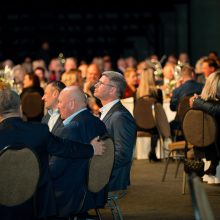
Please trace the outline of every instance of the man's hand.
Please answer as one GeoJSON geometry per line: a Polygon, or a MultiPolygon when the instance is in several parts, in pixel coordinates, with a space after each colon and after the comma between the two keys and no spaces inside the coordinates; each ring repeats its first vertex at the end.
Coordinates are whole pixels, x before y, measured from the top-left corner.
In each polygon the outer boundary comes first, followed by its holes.
{"type": "Polygon", "coordinates": [[[193,94],[195,95],[193,96],[189,99],[189,104],[191,108],[192,108],[194,100],[199,97],[197,94],[193,94]]]}
{"type": "Polygon", "coordinates": [[[106,147],[104,146],[104,142],[98,139],[100,138],[97,137],[95,138],[89,143],[93,146],[94,150],[94,155],[102,155],[104,152],[106,147]]]}

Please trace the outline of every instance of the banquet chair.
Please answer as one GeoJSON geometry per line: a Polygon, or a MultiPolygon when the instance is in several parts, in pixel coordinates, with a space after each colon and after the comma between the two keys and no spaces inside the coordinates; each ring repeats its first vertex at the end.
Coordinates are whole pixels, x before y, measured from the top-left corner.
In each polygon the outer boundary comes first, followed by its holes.
{"type": "MultiPolygon", "coordinates": [[[[177,141],[177,137],[182,136],[183,136],[182,125],[184,117],[186,113],[190,108],[189,103],[190,96],[184,96],[186,97],[182,97],[178,105],[176,119],[179,123],[179,126],[175,132],[175,136],[171,138],[174,140],[174,141],[168,145],[170,151],[163,178],[162,177],[162,181],[164,181],[167,170],[168,163],[169,163],[171,153],[172,155],[176,154],[175,157],[178,158],[178,162],[175,174],[175,177],[177,177],[177,175],[181,161],[182,163],[184,159],[185,145],[185,140],[177,141]]],[[[192,145],[189,146],[192,148],[192,145]]],[[[189,152],[188,154],[190,154],[189,152]]]]}
{"type": "MultiPolygon", "coordinates": [[[[189,143],[193,146],[200,148],[206,147],[212,144],[215,144],[216,148],[217,149],[218,149],[217,145],[217,141],[218,127],[214,118],[210,115],[200,110],[198,110],[190,109],[185,115],[183,123],[183,131],[185,138],[186,142],[185,151],[185,158],[188,158],[186,153],[188,149],[189,149],[188,144],[189,143]]],[[[184,178],[183,185],[185,189],[186,181],[186,175],[184,171],[184,178]]]]}
{"type": "MultiPolygon", "coordinates": [[[[77,219],[77,217],[79,217],[81,212],[85,212],[83,210],[86,197],[86,194],[89,192],[93,193],[97,193],[104,189],[105,191],[105,199],[107,204],[108,198],[108,183],[111,175],[114,162],[114,145],[112,139],[106,136],[104,136],[100,139],[103,141],[105,146],[106,146],[104,154],[100,156],[98,155],[94,155],[90,160],[88,168],[87,190],[81,202],[81,205],[79,213],[73,214],[70,215],[69,219],[77,219]]],[[[100,220],[102,219],[101,214],[99,209],[104,208],[104,206],[102,207],[95,207],[95,211],[96,215],[94,216],[87,216],[90,217],[94,217],[99,219],[100,220]]]]}
{"type": "Polygon", "coordinates": [[[39,116],[43,114],[44,108],[44,104],[42,98],[40,94],[36,92],[32,92],[30,93],[24,94],[24,95],[21,100],[22,109],[24,117],[26,120],[30,120],[39,116]]]}
{"type": "Polygon", "coordinates": [[[20,205],[24,203],[30,199],[33,199],[33,203],[34,213],[36,216],[35,199],[35,192],[37,187],[40,174],[40,170],[39,163],[38,159],[33,151],[29,148],[22,146],[18,147],[12,146],[7,146],[0,151],[0,204],[7,207],[14,207],[20,205]]]}
{"type": "Polygon", "coordinates": [[[197,176],[194,174],[190,174],[189,177],[189,186],[191,197],[194,214],[195,220],[214,220],[215,218],[212,210],[206,193],[201,183],[201,181],[198,176],[197,176]]]}
{"type": "MultiPolygon", "coordinates": [[[[158,130],[160,139],[160,151],[163,156],[165,156],[166,147],[165,144],[165,139],[171,139],[171,134],[170,127],[165,111],[163,107],[160,103],[155,103],[153,106],[153,114],[156,126],[158,130]]],[[[162,158],[162,155],[161,156],[162,158]]]]}
{"type": "MultiPolygon", "coordinates": [[[[163,150],[164,156],[167,152],[168,154],[164,170],[162,178],[162,182],[164,182],[166,177],[167,172],[169,163],[170,163],[171,159],[175,159],[178,160],[177,163],[177,165],[175,173],[175,177],[177,177],[177,174],[179,169],[180,163],[184,161],[185,155],[185,147],[186,143],[185,141],[181,141],[171,142],[168,144],[167,148],[165,148],[164,140],[167,138],[171,138],[170,126],[168,121],[164,110],[161,104],[160,103],[156,103],[154,106],[155,118],[157,127],[160,134],[160,140],[162,148],[161,150],[162,152],[163,150]]],[[[190,145],[189,143],[189,147],[192,147],[191,143],[190,145]]]]}
{"type": "Polygon", "coordinates": [[[176,122],[177,120],[178,125],[177,129],[176,127],[174,138],[173,136],[174,141],[177,141],[178,137],[183,137],[182,125],[183,119],[187,111],[190,109],[189,100],[191,96],[186,96],[181,98],[178,104],[177,113],[175,119],[176,122]]]}
{"type": "Polygon", "coordinates": [[[136,149],[137,159],[146,159],[147,157],[147,152],[144,152],[144,149],[147,149],[148,144],[146,139],[148,136],[148,138],[154,135],[152,131],[156,128],[156,125],[153,113],[153,106],[156,102],[157,101],[153,98],[148,97],[150,96],[143,96],[136,100],[134,104],[134,117],[137,127],[137,134],[136,149]],[[143,154],[145,154],[145,157],[143,157],[143,154]]]}

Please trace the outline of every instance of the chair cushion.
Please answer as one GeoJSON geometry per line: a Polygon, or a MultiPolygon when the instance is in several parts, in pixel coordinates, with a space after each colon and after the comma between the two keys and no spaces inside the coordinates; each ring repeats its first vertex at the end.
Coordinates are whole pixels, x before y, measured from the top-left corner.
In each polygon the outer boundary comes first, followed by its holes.
{"type": "Polygon", "coordinates": [[[109,181],[111,174],[113,166],[114,160],[114,146],[113,142],[110,138],[106,138],[108,139],[103,140],[106,147],[104,154],[100,156],[93,156],[91,160],[90,161],[88,177],[88,190],[95,193],[96,192],[98,192],[105,187],[105,186],[109,181]]]}
{"type": "Polygon", "coordinates": [[[19,150],[15,150],[9,149],[3,152],[0,157],[0,204],[6,206],[15,206],[23,203],[32,197],[35,191],[37,186],[40,173],[38,160],[35,155],[29,148],[24,148],[19,150]]]}

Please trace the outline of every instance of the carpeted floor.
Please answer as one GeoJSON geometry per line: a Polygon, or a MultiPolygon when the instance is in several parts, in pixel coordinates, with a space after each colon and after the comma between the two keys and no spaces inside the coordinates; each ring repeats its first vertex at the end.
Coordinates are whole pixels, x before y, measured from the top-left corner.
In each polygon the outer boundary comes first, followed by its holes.
{"type": "MultiPolygon", "coordinates": [[[[195,219],[194,217],[188,185],[187,186],[185,195],[181,194],[182,186],[183,167],[181,166],[177,177],[175,180],[174,175],[176,166],[175,162],[171,163],[169,167],[165,182],[160,181],[164,170],[165,162],[151,163],[147,160],[134,160],[131,175],[132,184],[129,189],[127,194],[124,198],[120,199],[120,206],[124,219],[125,220],[152,220],[177,220],[175,219],[188,220],[195,219]]],[[[210,185],[203,183],[202,185],[207,193],[215,218],[220,220],[220,185],[210,185]]],[[[104,220],[108,220],[112,219],[111,213],[109,209],[100,210],[104,220]]]]}

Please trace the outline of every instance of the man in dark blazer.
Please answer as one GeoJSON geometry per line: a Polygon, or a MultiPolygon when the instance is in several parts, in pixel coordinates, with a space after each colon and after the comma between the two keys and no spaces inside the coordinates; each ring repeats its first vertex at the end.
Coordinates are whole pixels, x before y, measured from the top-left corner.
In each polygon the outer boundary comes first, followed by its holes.
{"type": "MultiPolygon", "coordinates": [[[[93,193],[87,192],[87,180],[89,159],[81,158],[83,159],[74,160],[53,156],[50,160],[50,169],[54,184],[57,205],[60,217],[65,217],[72,213],[77,213],[80,211],[84,212],[91,208],[99,207],[103,207],[105,203],[105,197],[104,190],[98,193],[93,193]]],[[[105,125],[100,119],[92,115],[86,107],[87,104],[85,95],[79,87],[75,86],[70,86],[62,90],[59,97],[58,107],[64,126],[56,130],[55,135],[65,138],[83,143],[89,143],[95,136],[102,136],[107,133],[105,125]]]]}
{"type": "Polygon", "coordinates": [[[181,71],[181,77],[179,81],[177,83],[176,87],[173,91],[170,103],[170,109],[173,111],[177,111],[177,109],[180,99],[186,96],[191,96],[195,93],[200,94],[202,90],[204,85],[195,81],[194,79],[195,73],[194,75],[194,70],[192,67],[188,66],[184,66],[181,71]]]}
{"type": "Polygon", "coordinates": [[[45,89],[45,92],[43,97],[42,98],[44,101],[45,108],[47,109],[47,113],[42,119],[42,123],[48,124],[49,129],[52,133],[56,131],[56,129],[60,127],[62,124],[62,120],[59,113],[57,106],[58,102],[58,98],[61,91],[65,88],[65,84],[60,81],[54,81],[50,83],[49,83],[45,89]]]}
{"type": "Polygon", "coordinates": [[[102,72],[102,76],[99,81],[95,86],[95,90],[94,95],[101,100],[103,106],[101,109],[101,120],[105,123],[108,133],[114,142],[115,148],[115,160],[112,175],[110,179],[109,188],[110,191],[126,189],[130,182],[130,173],[133,151],[135,145],[136,139],[136,125],[134,120],[132,116],[128,110],[122,105],[119,99],[123,96],[126,85],[125,79],[120,73],[111,71],[102,72]]]}
{"type": "MultiPolygon", "coordinates": [[[[22,146],[26,146],[35,152],[39,160],[41,173],[36,193],[36,212],[38,218],[44,218],[48,216],[56,215],[56,208],[53,187],[49,172],[49,167],[48,154],[77,159],[78,158],[89,158],[93,156],[93,153],[99,154],[103,151],[102,147],[102,143],[92,141],[93,147],[89,144],[81,144],[77,142],[68,141],[54,136],[50,133],[47,125],[36,123],[25,122],[21,120],[20,101],[19,95],[9,89],[0,90],[0,150],[9,145],[16,147],[22,146]]],[[[0,210],[1,220],[10,220],[8,219],[22,220],[26,219],[31,220],[33,219],[33,204],[31,199],[22,205],[15,207],[5,207],[0,205],[0,210]]]]}

